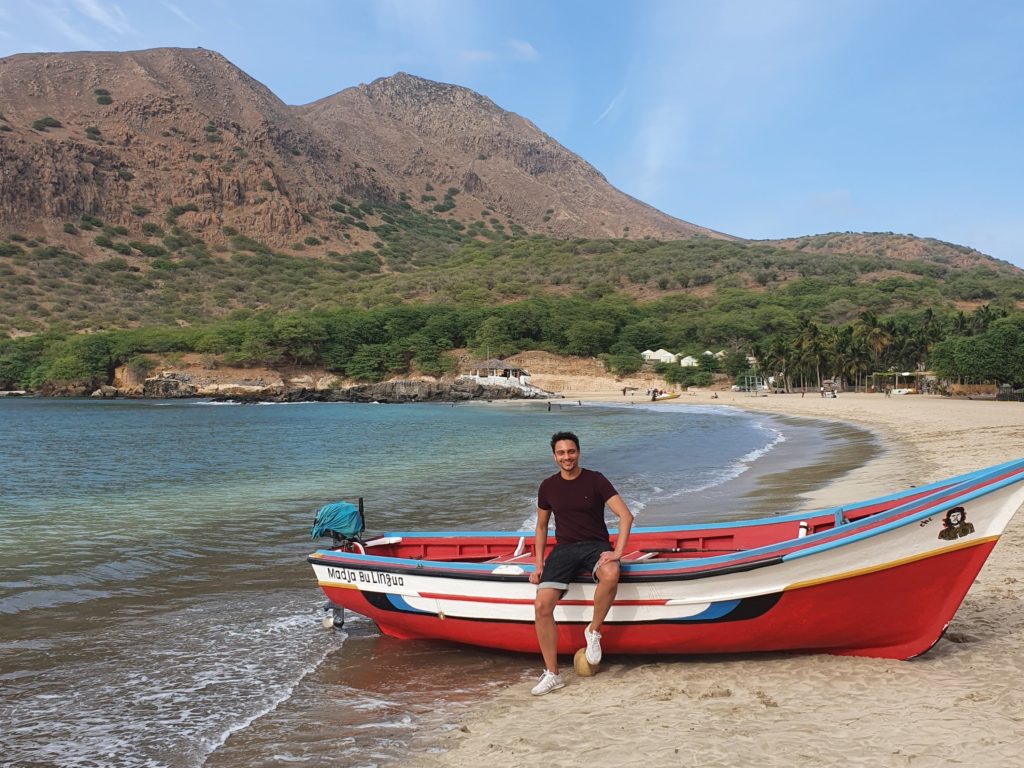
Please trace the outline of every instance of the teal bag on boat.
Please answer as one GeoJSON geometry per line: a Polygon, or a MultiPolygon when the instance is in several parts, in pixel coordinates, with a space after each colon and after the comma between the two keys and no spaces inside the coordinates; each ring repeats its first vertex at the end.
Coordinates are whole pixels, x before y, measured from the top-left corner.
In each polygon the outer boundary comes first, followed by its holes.
{"type": "Polygon", "coordinates": [[[341,501],[325,505],[318,510],[311,531],[311,538],[315,539],[327,535],[331,535],[346,539],[356,539],[365,529],[364,519],[360,507],[354,504],[341,501]]]}

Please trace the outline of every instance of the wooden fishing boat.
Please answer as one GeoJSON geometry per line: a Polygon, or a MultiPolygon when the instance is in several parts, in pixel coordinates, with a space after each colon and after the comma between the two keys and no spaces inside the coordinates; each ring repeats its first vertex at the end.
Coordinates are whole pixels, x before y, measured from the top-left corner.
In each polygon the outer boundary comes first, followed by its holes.
{"type": "MultiPolygon", "coordinates": [[[[889,496],[817,512],[713,524],[635,528],[631,534],[617,598],[604,625],[602,645],[606,654],[697,654],[772,651],[820,652],[905,659],[926,652],[941,636],[1010,519],[1024,501],[1024,460],[1018,460],[889,496]]],[[[535,586],[527,582],[534,565],[532,532],[390,532],[363,542],[353,537],[308,556],[319,583],[332,605],[370,617],[384,634],[399,638],[437,639],[520,652],[538,652],[533,622],[535,586]]],[[[582,574],[556,608],[559,653],[570,653],[584,645],[583,630],[591,615],[594,584],[582,574]]]]}

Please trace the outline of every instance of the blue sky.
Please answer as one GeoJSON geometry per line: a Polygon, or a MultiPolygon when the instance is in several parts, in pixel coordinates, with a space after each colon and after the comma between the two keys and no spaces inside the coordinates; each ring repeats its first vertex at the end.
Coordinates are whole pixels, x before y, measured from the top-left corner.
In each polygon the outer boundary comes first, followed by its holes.
{"type": "Polygon", "coordinates": [[[290,104],[302,104],[399,71],[466,86],[529,120],[601,171],[613,185],[669,214],[737,236],[758,239],[841,231],[893,231],[954,241],[1024,267],[1024,4],[1013,0],[700,0],[617,2],[562,0],[421,0],[246,2],[220,0],[0,0],[0,56],[29,51],[128,50],[165,46],[210,48],[221,53],[290,104]]]}

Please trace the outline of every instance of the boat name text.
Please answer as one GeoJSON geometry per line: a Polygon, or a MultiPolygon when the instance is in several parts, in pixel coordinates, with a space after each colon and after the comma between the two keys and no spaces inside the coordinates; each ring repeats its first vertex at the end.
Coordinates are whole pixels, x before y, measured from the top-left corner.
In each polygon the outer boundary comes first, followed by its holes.
{"type": "Polygon", "coordinates": [[[404,577],[390,573],[371,571],[367,572],[341,568],[327,567],[328,577],[332,580],[355,584],[360,583],[364,584],[383,585],[390,587],[395,586],[403,586],[404,577]]]}

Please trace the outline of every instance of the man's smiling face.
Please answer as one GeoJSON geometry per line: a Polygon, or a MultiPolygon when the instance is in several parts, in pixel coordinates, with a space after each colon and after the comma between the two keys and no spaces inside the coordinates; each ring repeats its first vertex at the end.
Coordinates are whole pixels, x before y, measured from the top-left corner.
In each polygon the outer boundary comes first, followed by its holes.
{"type": "Polygon", "coordinates": [[[570,476],[574,475],[578,467],[580,453],[576,443],[567,439],[556,442],[553,451],[555,462],[559,467],[563,475],[570,476]]]}

